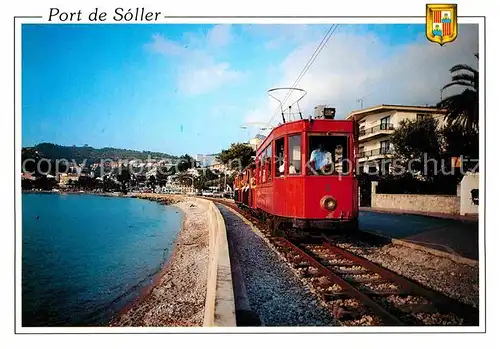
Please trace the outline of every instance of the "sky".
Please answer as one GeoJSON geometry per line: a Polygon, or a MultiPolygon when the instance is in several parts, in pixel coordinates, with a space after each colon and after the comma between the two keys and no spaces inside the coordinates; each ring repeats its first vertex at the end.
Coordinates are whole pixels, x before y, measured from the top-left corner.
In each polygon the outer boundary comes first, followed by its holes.
{"type": "MultiPolygon", "coordinates": [[[[165,152],[173,155],[218,153],[234,142],[245,142],[263,127],[276,125],[281,119],[278,102],[266,95],[269,88],[292,86],[323,38],[331,25],[262,25],[197,24],[71,25],[24,24],[22,31],[22,146],[31,146],[43,142],[68,145],[121,148],[165,152]]],[[[342,24],[338,26],[329,40],[297,86],[308,93],[299,103],[304,116],[313,115],[315,105],[326,104],[337,109],[337,118],[342,119],[351,111],[362,108],[359,99],[363,99],[363,108],[381,104],[433,105],[440,100],[440,88],[450,81],[449,67],[461,63],[477,67],[478,25],[462,24],[455,42],[441,46],[425,39],[425,25],[342,24]]],[[[455,91],[444,91],[443,97],[455,91]]],[[[292,93],[289,103],[297,95],[292,93]]]]}

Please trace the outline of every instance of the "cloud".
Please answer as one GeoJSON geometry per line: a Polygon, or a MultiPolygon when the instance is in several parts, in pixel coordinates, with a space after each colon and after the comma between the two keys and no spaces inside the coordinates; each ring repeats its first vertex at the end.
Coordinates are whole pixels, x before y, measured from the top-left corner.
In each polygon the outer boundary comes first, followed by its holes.
{"type": "Polygon", "coordinates": [[[178,66],[177,73],[177,88],[179,92],[191,96],[201,95],[212,92],[226,84],[234,82],[245,76],[245,73],[231,68],[230,63],[223,61],[219,61],[215,58],[217,51],[230,43],[232,39],[231,25],[215,25],[206,34],[184,33],[182,41],[173,41],[159,34],[153,36],[151,42],[146,44],[146,48],[152,52],[171,58],[177,59],[174,63],[178,66]]]}
{"type": "Polygon", "coordinates": [[[231,25],[225,24],[218,24],[213,27],[207,34],[207,39],[210,45],[217,47],[221,47],[225,46],[231,42],[232,38],[231,25]]]}
{"type": "Polygon", "coordinates": [[[237,81],[244,75],[242,72],[230,69],[229,63],[224,62],[220,63],[215,63],[204,66],[197,69],[189,69],[185,71],[179,81],[179,87],[183,93],[190,95],[199,95],[215,90],[223,85],[237,81]]]}
{"type": "MultiPolygon", "coordinates": [[[[364,97],[364,107],[385,103],[386,104],[432,105],[439,101],[441,87],[450,81],[451,77],[449,70],[453,65],[461,63],[477,67],[477,60],[473,55],[478,52],[478,26],[470,24],[460,25],[458,37],[455,42],[442,46],[430,42],[423,36],[405,45],[392,45],[374,34],[362,33],[351,30],[335,33],[297,86],[307,91],[307,96],[301,101],[300,106],[305,116],[313,113],[314,105],[327,104],[336,108],[338,117],[343,119],[351,110],[360,109],[360,105],[357,100],[364,97]]],[[[285,58],[278,67],[282,77],[275,86],[291,86],[294,82],[316,48],[322,36],[318,40],[300,45],[285,58]]],[[[258,121],[269,121],[278,106],[277,102],[271,99],[263,99],[258,110],[251,111],[244,116],[245,122],[258,121]]],[[[271,124],[281,121],[281,115],[276,115],[271,124]]]]}
{"type": "Polygon", "coordinates": [[[177,55],[181,54],[183,50],[181,45],[167,39],[159,34],[155,34],[152,38],[152,42],[147,44],[146,43],[146,48],[152,51],[152,52],[170,56],[173,55],[177,55]]]}
{"type": "Polygon", "coordinates": [[[296,25],[280,24],[259,24],[257,25],[247,25],[243,27],[244,34],[245,33],[258,38],[263,42],[263,46],[267,49],[273,50],[276,49],[281,48],[285,45],[295,44],[299,44],[309,40],[318,33],[322,33],[326,27],[319,25],[295,24],[296,25]]]}

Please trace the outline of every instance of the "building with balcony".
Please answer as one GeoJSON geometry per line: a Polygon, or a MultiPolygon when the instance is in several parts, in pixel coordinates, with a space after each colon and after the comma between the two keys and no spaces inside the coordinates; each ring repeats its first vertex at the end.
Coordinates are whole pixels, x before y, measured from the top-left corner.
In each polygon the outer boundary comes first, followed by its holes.
{"type": "Polygon", "coordinates": [[[386,172],[390,171],[390,165],[393,152],[393,148],[389,140],[391,135],[403,120],[414,120],[419,118],[432,117],[437,118],[440,126],[444,125],[444,111],[431,107],[395,105],[379,105],[359,110],[353,111],[345,118],[348,120],[356,120],[359,126],[359,134],[358,163],[363,171],[371,173],[384,169],[386,172]]]}

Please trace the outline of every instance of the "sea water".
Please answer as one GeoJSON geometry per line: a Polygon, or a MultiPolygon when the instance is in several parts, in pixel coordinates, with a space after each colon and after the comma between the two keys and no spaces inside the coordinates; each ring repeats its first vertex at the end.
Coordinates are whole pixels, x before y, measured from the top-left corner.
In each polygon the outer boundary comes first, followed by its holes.
{"type": "Polygon", "coordinates": [[[82,194],[51,194],[23,193],[22,199],[22,270],[16,270],[22,273],[22,326],[93,326],[106,325],[125,305],[139,296],[141,289],[149,283],[168,258],[177,235],[181,228],[182,214],[175,206],[167,206],[141,199],[108,197],[82,194]]]}

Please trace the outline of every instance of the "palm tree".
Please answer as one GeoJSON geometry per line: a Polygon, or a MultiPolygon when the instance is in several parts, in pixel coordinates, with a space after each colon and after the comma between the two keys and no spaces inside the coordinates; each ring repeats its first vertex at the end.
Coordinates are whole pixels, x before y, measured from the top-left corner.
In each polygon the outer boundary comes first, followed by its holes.
{"type": "MultiPolygon", "coordinates": [[[[449,71],[453,74],[451,82],[443,86],[442,90],[446,89],[453,86],[464,86],[465,88],[461,93],[450,96],[446,98],[437,104],[438,108],[447,110],[445,117],[449,124],[454,125],[459,125],[468,130],[478,130],[479,118],[479,78],[478,71],[468,65],[463,64],[459,64],[452,67],[449,71]]],[[[474,56],[479,59],[478,53],[474,56]]]]}

